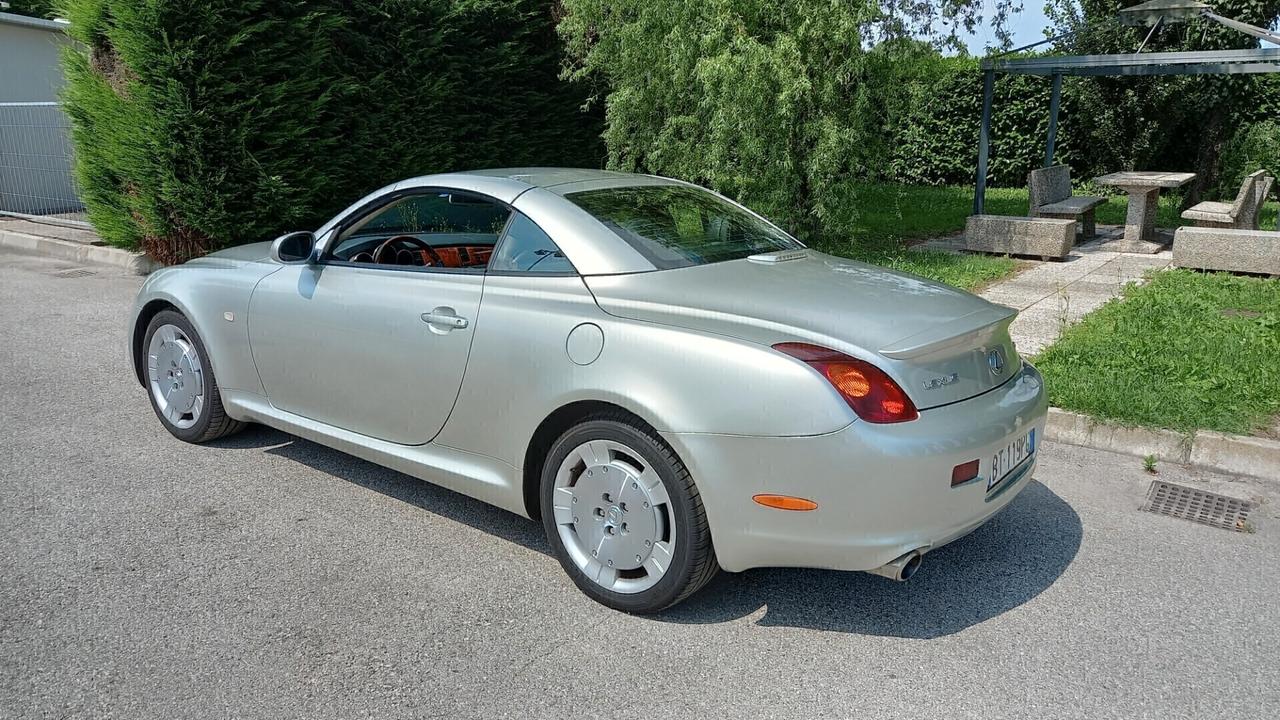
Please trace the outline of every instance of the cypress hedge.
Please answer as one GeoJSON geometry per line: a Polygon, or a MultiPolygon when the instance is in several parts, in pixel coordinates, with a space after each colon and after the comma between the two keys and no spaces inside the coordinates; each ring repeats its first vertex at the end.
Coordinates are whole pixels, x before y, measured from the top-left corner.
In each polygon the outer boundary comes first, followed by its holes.
{"type": "Polygon", "coordinates": [[[81,48],[66,52],[66,103],[76,148],[76,175],[91,220],[109,244],[141,249],[162,262],[179,262],[225,246],[266,239],[287,230],[314,227],[362,194],[396,179],[446,170],[542,164],[600,166],[600,118],[583,112],[584,93],[559,78],[560,54],[550,3],[527,0],[66,0],[64,10],[81,48]]]}

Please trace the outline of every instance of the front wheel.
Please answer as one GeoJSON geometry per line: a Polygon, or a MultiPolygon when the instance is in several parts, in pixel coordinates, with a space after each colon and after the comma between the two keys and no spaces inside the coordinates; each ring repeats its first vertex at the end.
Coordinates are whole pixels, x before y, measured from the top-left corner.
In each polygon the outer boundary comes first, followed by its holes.
{"type": "Polygon", "coordinates": [[[627,612],[652,613],[676,604],[704,586],[719,571],[700,494],[684,464],[654,431],[620,414],[594,418],[569,429],[553,444],[542,469],[541,494],[543,521],[549,542],[567,573],[584,593],[607,606],[627,612]]]}
{"type": "Polygon", "coordinates": [[[164,427],[175,437],[188,442],[201,443],[231,434],[243,428],[244,423],[231,419],[224,411],[217,382],[203,344],[190,322],[179,312],[165,310],[156,314],[149,324],[140,349],[145,363],[147,387],[153,409],[164,427]]]}

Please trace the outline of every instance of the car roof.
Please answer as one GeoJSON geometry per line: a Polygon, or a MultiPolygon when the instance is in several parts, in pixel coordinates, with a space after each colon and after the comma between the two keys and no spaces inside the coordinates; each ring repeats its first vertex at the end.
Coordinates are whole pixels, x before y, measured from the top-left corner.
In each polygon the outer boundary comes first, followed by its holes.
{"type": "Polygon", "coordinates": [[[682,181],[655,176],[595,169],[532,167],[491,169],[420,176],[406,179],[379,189],[363,198],[329,221],[316,234],[322,235],[333,229],[342,218],[388,193],[417,188],[447,188],[483,194],[516,207],[553,238],[582,275],[653,271],[655,266],[615,233],[586,211],[563,197],[569,193],[613,187],[668,185],[688,185],[682,181]]]}
{"type": "Polygon", "coordinates": [[[596,169],[545,167],[487,169],[421,176],[407,179],[397,184],[397,189],[439,185],[483,192],[507,202],[513,202],[515,198],[532,188],[541,188],[559,195],[599,188],[626,186],[684,184],[677,180],[650,175],[596,169]]]}

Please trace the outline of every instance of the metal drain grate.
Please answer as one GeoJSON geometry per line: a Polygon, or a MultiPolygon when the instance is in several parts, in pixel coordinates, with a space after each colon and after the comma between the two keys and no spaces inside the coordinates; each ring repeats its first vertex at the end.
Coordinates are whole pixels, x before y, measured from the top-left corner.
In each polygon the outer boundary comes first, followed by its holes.
{"type": "Polygon", "coordinates": [[[96,274],[95,270],[84,268],[74,268],[52,273],[53,276],[61,278],[77,278],[91,276],[96,274]]]}
{"type": "Polygon", "coordinates": [[[1249,513],[1253,508],[1252,502],[1157,480],[1152,482],[1141,510],[1184,519],[1218,528],[1245,532],[1249,513]]]}

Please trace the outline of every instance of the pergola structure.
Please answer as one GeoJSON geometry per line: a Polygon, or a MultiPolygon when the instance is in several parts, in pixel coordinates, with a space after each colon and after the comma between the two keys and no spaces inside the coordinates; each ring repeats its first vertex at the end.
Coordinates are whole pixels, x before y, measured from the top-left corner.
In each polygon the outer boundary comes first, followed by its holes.
{"type": "MultiPolygon", "coordinates": [[[[993,88],[996,73],[1049,76],[1052,82],[1044,167],[1052,166],[1058,123],[1062,76],[1127,76],[1280,73],[1280,48],[1255,48],[1233,50],[1118,54],[1003,59],[999,57],[984,59],[981,64],[984,76],[976,188],[973,209],[976,215],[984,212],[993,88]]],[[[1275,33],[1214,15],[1206,5],[1185,0],[1154,0],[1126,10],[1134,16],[1122,19],[1130,24],[1152,24],[1152,34],[1168,17],[1177,22],[1177,11],[1192,12],[1274,43],[1280,43],[1275,33]]],[[[1041,43],[1019,49],[1024,50],[1041,43]]]]}

